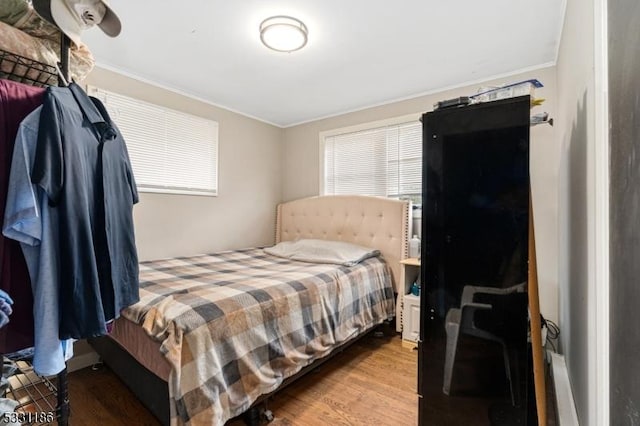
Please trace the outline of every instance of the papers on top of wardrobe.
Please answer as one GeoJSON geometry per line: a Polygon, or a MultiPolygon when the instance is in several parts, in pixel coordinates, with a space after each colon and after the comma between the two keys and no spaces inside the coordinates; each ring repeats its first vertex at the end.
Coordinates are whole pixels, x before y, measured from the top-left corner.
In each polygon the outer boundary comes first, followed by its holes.
{"type": "MultiPolygon", "coordinates": [[[[545,99],[535,97],[535,89],[543,87],[543,84],[537,79],[526,80],[499,86],[483,87],[479,88],[476,94],[468,96],[462,96],[440,101],[434,104],[434,110],[458,107],[462,107],[475,104],[529,95],[532,108],[538,106],[542,105],[545,99]]],[[[531,115],[530,124],[532,126],[545,123],[553,126],[553,118],[550,117],[548,112],[542,112],[531,115]]]]}
{"type": "Polygon", "coordinates": [[[446,100],[440,101],[434,104],[434,109],[440,109],[464,106],[485,102],[489,102],[504,99],[521,96],[530,95],[531,97],[532,106],[540,105],[545,99],[535,99],[535,89],[543,87],[543,85],[538,79],[531,79],[498,86],[488,86],[480,87],[476,94],[454,98],[446,100]]]}
{"type": "Polygon", "coordinates": [[[536,79],[527,80],[500,86],[496,87],[481,87],[477,94],[470,96],[471,99],[477,103],[480,102],[486,102],[515,97],[529,95],[534,99],[535,89],[543,87],[543,83],[536,79]]]}

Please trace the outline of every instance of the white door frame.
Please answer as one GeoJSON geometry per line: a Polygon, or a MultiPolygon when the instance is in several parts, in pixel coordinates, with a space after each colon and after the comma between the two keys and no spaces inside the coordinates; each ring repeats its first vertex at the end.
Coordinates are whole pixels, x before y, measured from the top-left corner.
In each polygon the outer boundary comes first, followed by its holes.
{"type": "Polygon", "coordinates": [[[595,355],[589,366],[591,379],[589,384],[590,416],[592,425],[610,425],[610,377],[609,298],[610,285],[609,258],[609,158],[608,67],[608,37],[607,12],[608,0],[594,0],[594,44],[595,98],[595,146],[594,159],[595,201],[594,240],[595,280],[590,280],[593,287],[590,292],[593,302],[595,325],[589,347],[595,355]]]}

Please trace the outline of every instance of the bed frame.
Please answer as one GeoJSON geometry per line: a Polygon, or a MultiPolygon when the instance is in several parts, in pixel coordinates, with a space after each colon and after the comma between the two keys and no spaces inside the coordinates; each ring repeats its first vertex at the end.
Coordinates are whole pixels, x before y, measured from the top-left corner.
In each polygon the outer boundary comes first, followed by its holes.
{"type": "MultiPolygon", "coordinates": [[[[359,196],[321,196],[302,199],[280,204],[277,208],[276,242],[307,238],[343,241],[378,249],[391,268],[396,294],[400,284],[400,266],[399,261],[407,256],[409,225],[409,203],[386,198],[359,196]]],[[[104,362],[134,393],[147,408],[165,425],[170,424],[168,383],[157,376],[142,365],[131,355],[111,338],[105,336],[88,340],[104,362]]],[[[275,392],[261,396],[243,416],[247,425],[257,425],[260,421],[260,405],[273,394],[342,351],[369,333],[364,333],[334,349],[331,354],[314,362],[286,380],[275,392]]]]}

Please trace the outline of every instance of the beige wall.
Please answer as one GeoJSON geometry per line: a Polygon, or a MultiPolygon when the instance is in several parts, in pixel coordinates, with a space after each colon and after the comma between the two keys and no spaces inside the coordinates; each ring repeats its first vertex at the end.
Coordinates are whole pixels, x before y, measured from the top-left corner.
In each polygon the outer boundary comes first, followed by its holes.
{"type": "Polygon", "coordinates": [[[565,356],[580,425],[605,425],[598,418],[603,401],[597,395],[597,359],[599,350],[596,338],[597,322],[597,286],[607,285],[603,282],[596,282],[597,249],[596,230],[597,212],[596,155],[596,122],[601,118],[596,112],[596,37],[594,13],[598,0],[568,0],[557,66],[558,100],[557,140],[561,151],[559,205],[560,240],[559,263],[560,267],[559,284],[561,347],[565,356]]]}
{"type": "Polygon", "coordinates": [[[149,193],[141,193],[140,202],[134,207],[134,215],[137,247],[141,260],[202,253],[229,249],[272,244],[274,240],[276,206],[281,200],[283,130],[279,128],[182,95],[105,70],[96,68],[84,83],[160,105],[217,121],[219,125],[219,196],[213,197],[149,193]]]}
{"type": "MultiPolygon", "coordinates": [[[[534,108],[534,112],[548,111],[553,117],[556,106],[556,72],[554,66],[491,81],[372,108],[312,122],[288,128],[284,130],[283,197],[285,201],[307,196],[318,195],[320,170],[319,132],[405,115],[431,111],[437,101],[475,93],[480,85],[496,85],[533,78],[540,80],[546,86],[536,91],[536,96],[546,99],[543,106],[534,108]]],[[[558,194],[557,190],[559,159],[559,147],[555,140],[555,129],[547,125],[540,125],[531,129],[531,170],[533,193],[539,280],[540,289],[541,311],[545,317],[557,322],[558,318],[557,294],[558,290],[558,194]]]]}
{"type": "MultiPolygon", "coordinates": [[[[219,195],[215,197],[149,193],[140,193],[140,201],[134,208],[136,243],[140,260],[146,260],[211,252],[229,249],[274,244],[276,205],[281,202],[282,162],[282,129],[156,86],[145,83],[96,67],[84,83],[163,106],[217,121],[219,125],[219,195]]],[[[97,362],[97,357],[85,340],[74,343],[74,358],[68,363],[70,372],[97,362]]]]}

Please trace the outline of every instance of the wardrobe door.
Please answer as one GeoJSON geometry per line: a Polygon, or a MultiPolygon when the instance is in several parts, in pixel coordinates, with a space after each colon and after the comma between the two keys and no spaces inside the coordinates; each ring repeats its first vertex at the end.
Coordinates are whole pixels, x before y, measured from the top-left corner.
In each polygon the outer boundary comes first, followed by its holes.
{"type": "Polygon", "coordinates": [[[467,425],[526,424],[527,362],[527,308],[526,285],[517,285],[526,281],[528,268],[529,164],[529,130],[530,100],[528,96],[464,107],[434,111],[423,115],[423,182],[421,332],[419,348],[420,425],[467,425]]]}

